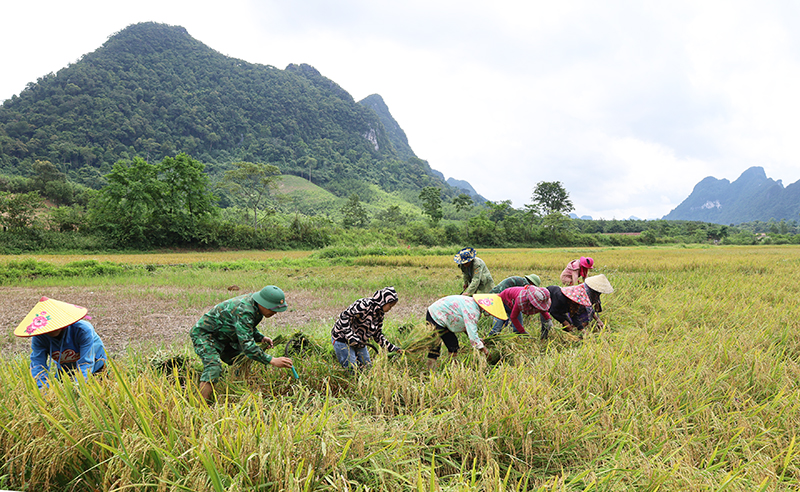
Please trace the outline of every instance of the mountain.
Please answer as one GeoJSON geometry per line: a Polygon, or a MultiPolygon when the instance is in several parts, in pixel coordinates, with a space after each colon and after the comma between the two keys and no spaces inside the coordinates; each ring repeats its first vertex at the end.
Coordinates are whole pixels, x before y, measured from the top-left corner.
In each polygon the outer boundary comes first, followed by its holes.
{"type": "Polygon", "coordinates": [[[762,167],[751,167],[741,174],[739,178],[732,183],[726,179],[717,179],[713,177],[706,177],[697,184],[690,195],[677,207],[663,218],[667,220],[691,220],[727,224],[736,224],[758,220],[762,221],[777,220],[797,220],[800,213],[800,180],[784,188],[781,181],[768,178],[762,167]]]}
{"type": "Polygon", "coordinates": [[[457,194],[427,162],[414,155],[400,126],[395,122],[379,95],[370,96],[359,104],[345,90],[307,64],[290,64],[285,70],[227,57],[191,37],[183,27],[154,23],[134,24],[111,36],[100,48],[54,74],[44,76],[0,106],[0,172],[12,175],[28,175],[35,160],[49,160],[74,181],[99,189],[115,161],[140,156],[152,162],[183,151],[204,163],[210,175],[224,171],[230,163],[240,160],[276,164],[283,173],[304,177],[323,188],[346,190],[348,179],[377,185],[385,190],[418,190],[426,186],[440,186],[445,197],[457,194]]]}
{"type": "Polygon", "coordinates": [[[408,159],[412,157],[417,157],[409,145],[407,138],[405,133],[397,122],[392,116],[388,107],[381,96],[377,94],[373,94],[359,101],[360,104],[371,109],[376,113],[383,125],[389,140],[401,159],[408,159]]]}
{"type": "Polygon", "coordinates": [[[475,189],[471,186],[469,182],[463,180],[459,180],[451,177],[446,180],[447,184],[461,191],[465,192],[477,203],[483,203],[487,201],[487,199],[477,193],[475,189]]]}

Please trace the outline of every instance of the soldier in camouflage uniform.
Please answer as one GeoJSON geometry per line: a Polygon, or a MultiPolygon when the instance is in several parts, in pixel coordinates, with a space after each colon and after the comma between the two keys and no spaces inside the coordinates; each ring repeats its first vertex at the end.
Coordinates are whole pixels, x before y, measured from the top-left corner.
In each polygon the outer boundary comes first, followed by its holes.
{"type": "Polygon", "coordinates": [[[202,360],[204,369],[200,379],[200,393],[205,399],[209,399],[213,390],[213,383],[219,378],[221,371],[221,361],[231,365],[236,358],[244,356],[259,362],[281,368],[292,368],[292,359],[284,357],[273,357],[263,352],[257,344],[261,343],[267,348],[273,347],[272,340],[259,332],[257,326],[263,318],[268,318],[287,309],[283,291],[276,286],[266,286],[258,292],[243,295],[222,302],[202,316],[190,332],[195,351],[202,360]]]}

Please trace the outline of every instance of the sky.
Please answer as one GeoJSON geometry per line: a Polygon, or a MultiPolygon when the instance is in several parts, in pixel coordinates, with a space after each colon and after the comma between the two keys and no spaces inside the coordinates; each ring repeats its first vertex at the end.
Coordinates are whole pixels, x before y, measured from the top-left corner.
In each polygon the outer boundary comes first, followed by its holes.
{"type": "Polygon", "coordinates": [[[284,69],[290,63],[308,63],[359,100],[379,93],[406,134],[414,153],[446,176],[468,181],[484,197],[493,201],[510,200],[516,209],[532,202],[532,191],[540,181],[560,181],[571,197],[576,214],[596,219],[661,218],[682,202],[700,180],[708,176],[733,181],[750,166],[762,166],[768,176],[787,185],[800,180],[800,25],[800,1],[680,0],[664,1],[414,0],[224,0],[108,2],[92,0],[17,2],[3,5],[4,26],[0,33],[0,100],[8,99],[45,74],[55,72],[100,47],[112,34],[138,22],[151,21],[186,27],[190,35],[224,55],[284,69]]]}

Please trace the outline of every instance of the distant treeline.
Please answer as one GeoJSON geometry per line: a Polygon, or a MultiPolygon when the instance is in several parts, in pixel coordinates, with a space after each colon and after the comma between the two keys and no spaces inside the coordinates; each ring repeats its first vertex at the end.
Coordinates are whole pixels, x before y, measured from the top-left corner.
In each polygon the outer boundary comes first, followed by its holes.
{"type": "Polygon", "coordinates": [[[216,189],[228,189],[231,205],[222,209],[201,163],[182,153],[152,165],[141,159],[118,162],[104,179],[109,183],[97,191],[72,182],[51,163],[37,160],[32,177],[0,177],[0,253],[9,254],[38,251],[81,251],[146,250],[157,248],[314,249],[329,246],[454,246],[469,245],[485,247],[625,246],[673,243],[744,244],[800,244],[797,221],[757,222],[735,226],[686,221],[600,220],[573,220],[562,214],[543,214],[538,207],[511,208],[509,200],[475,205],[468,201],[444,203],[434,187],[420,194],[424,215],[411,216],[393,205],[369,218],[355,193],[343,208],[311,217],[284,209],[269,192],[279,172],[275,166],[241,163],[235,172],[227,173],[216,189]]]}

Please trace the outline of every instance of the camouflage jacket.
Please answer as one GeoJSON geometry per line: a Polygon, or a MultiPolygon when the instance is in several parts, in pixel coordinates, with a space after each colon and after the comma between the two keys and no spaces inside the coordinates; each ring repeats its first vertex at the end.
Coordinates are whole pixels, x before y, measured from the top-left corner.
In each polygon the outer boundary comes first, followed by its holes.
{"type": "Polygon", "coordinates": [[[256,329],[263,317],[250,293],[221,302],[201,317],[193,328],[191,333],[192,339],[198,336],[212,338],[215,342],[237,348],[241,353],[254,360],[267,364],[271,361],[272,357],[262,351],[258,345],[265,337],[256,329]]]}

